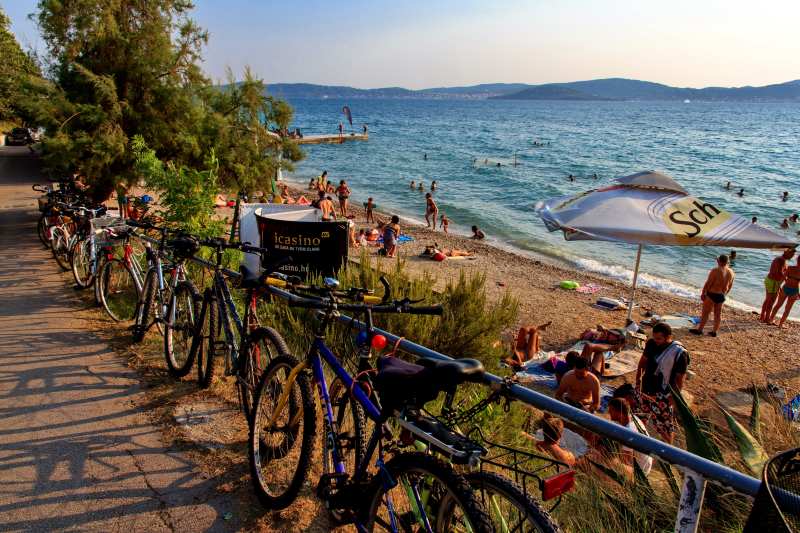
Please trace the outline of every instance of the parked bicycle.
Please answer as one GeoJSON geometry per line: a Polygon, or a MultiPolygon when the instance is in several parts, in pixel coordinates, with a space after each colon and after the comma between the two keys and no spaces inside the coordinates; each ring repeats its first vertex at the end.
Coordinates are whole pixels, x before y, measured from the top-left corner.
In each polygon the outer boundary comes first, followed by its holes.
{"type": "MultiPolygon", "coordinates": [[[[337,520],[354,523],[361,531],[493,531],[489,516],[466,480],[447,463],[429,454],[401,451],[387,421],[393,418],[405,427],[413,427],[415,422],[402,419],[403,410],[417,408],[452,386],[481,379],[484,371],[480,362],[473,360],[439,362],[431,360],[422,372],[408,372],[402,361],[393,357],[381,358],[374,382],[378,395],[374,396],[349,374],[325,343],[326,329],[335,321],[339,311],[382,313],[442,314],[441,306],[418,306],[410,299],[391,300],[388,288],[383,298],[373,296],[366,289],[356,288],[340,292],[336,279],[326,278],[324,287],[312,288],[317,297],[291,295],[289,305],[322,311],[322,317],[315,329],[312,345],[302,364],[288,354],[273,359],[265,371],[258,388],[248,444],[251,474],[256,492],[262,504],[271,509],[285,508],[294,501],[310,470],[317,429],[317,414],[308,374],[316,385],[323,413],[322,470],[317,486],[317,493],[337,520]],[[358,427],[364,415],[374,422],[373,430],[355,467],[348,468],[344,450],[353,437],[340,433],[338,420],[350,415],[358,427]],[[338,412],[329,395],[324,366],[331,371],[355,400],[347,413],[338,412]],[[341,299],[353,300],[358,303],[341,303],[341,299]],[[391,460],[384,460],[391,451],[391,460]]],[[[430,443],[437,438],[420,430],[419,439],[430,443]]],[[[368,372],[373,368],[368,360],[359,362],[359,369],[368,372]]]]}

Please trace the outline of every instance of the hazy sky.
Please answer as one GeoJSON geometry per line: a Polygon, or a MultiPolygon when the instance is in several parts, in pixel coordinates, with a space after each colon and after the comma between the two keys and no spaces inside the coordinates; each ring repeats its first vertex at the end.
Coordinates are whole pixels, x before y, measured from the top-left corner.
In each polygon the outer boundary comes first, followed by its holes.
{"type": "MultiPolygon", "coordinates": [[[[610,77],[627,77],[689,87],[761,85],[800,78],[800,0],[674,0],[668,1],[645,0],[399,0],[296,0],[292,2],[264,0],[196,0],[196,20],[212,34],[205,55],[207,72],[214,78],[223,78],[226,65],[239,72],[246,64],[268,82],[305,82],[363,87],[399,86],[417,88],[495,82],[540,83],[610,77]]],[[[35,8],[36,0],[0,0],[12,22],[12,28],[23,44],[41,47],[36,26],[25,18],[35,8]]]]}

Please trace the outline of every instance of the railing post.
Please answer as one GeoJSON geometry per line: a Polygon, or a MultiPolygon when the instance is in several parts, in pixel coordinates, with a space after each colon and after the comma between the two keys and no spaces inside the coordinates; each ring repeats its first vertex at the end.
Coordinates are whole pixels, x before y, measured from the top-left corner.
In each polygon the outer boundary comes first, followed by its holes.
{"type": "Polygon", "coordinates": [[[684,477],[681,495],[679,503],[675,526],[675,533],[696,533],[699,524],[700,514],[702,507],[706,485],[706,481],[704,477],[688,469],[683,469],[684,477]]]}

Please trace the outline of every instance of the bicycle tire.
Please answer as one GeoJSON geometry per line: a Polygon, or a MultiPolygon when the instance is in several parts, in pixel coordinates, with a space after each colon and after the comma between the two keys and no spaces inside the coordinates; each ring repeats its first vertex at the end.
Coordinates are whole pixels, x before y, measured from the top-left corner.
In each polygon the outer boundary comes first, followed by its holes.
{"type": "Polygon", "coordinates": [[[290,355],[290,351],[285,341],[278,331],[270,327],[259,327],[248,335],[246,346],[241,349],[237,381],[242,409],[245,416],[250,424],[252,416],[252,406],[254,405],[255,393],[262,375],[269,363],[276,357],[282,355],[290,355]]]}
{"type": "Polygon", "coordinates": [[[52,230],[55,234],[53,240],[52,253],[59,267],[65,271],[69,270],[71,266],[70,263],[69,252],[68,237],[65,231],[59,227],[52,230]]]}
{"type": "Polygon", "coordinates": [[[151,269],[147,272],[135,313],[135,322],[133,330],[133,342],[137,343],[142,341],[146,335],[152,310],[153,302],[155,299],[155,293],[157,289],[156,271],[151,269]]]}
{"type": "Polygon", "coordinates": [[[465,474],[466,479],[479,495],[493,522],[497,531],[518,531],[522,533],[562,533],[561,529],[549,513],[542,507],[538,501],[529,495],[515,482],[495,472],[481,471],[476,471],[465,474]],[[504,499],[514,508],[509,511],[517,513],[515,517],[509,517],[497,501],[498,496],[504,499]],[[509,518],[513,519],[509,525],[509,518]]]}
{"type": "Polygon", "coordinates": [[[197,303],[200,299],[200,294],[193,282],[185,280],[178,283],[171,295],[164,326],[164,353],[169,374],[176,379],[187,375],[191,370],[194,360],[191,348],[195,330],[195,323],[198,307],[197,303]],[[175,346],[177,341],[180,346],[175,346]]]}
{"type": "Polygon", "coordinates": [[[70,255],[71,270],[76,283],[77,287],[81,289],[85,289],[91,287],[94,282],[95,277],[92,269],[90,253],[91,249],[91,242],[88,238],[84,238],[77,241],[73,246],[70,255]]]}
{"type": "Polygon", "coordinates": [[[50,239],[48,235],[48,215],[44,212],[40,217],[37,223],[37,234],[40,240],[45,247],[50,249],[51,243],[50,239]]]}
{"type": "Polygon", "coordinates": [[[200,388],[204,389],[209,387],[213,378],[214,372],[214,360],[216,348],[216,327],[218,326],[217,311],[217,302],[215,297],[210,293],[210,289],[207,289],[202,309],[196,325],[195,337],[193,340],[193,346],[192,353],[194,353],[197,364],[198,376],[198,384],[200,388]]]}
{"type": "Polygon", "coordinates": [[[111,319],[118,322],[127,322],[135,320],[140,294],[133,274],[127,264],[118,257],[104,263],[96,283],[99,287],[101,304],[111,319]]]}
{"type": "MultiPolygon", "coordinates": [[[[394,519],[400,522],[401,529],[405,531],[413,530],[412,523],[417,521],[414,510],[415,504],[407,510],[401,508],[401,495],[409,493],[404,489],[422,480],[428,485],[422,489],[427,492],[429,499],[424,503],[428,510],[428,518],[432,531],[444,533],[456,529],[453,520],[458,519],[463,520],[465,529],[477,533],[490,533],[494,531],[490,518],[469,483],[448,464],[436,457],[419,452],[399,453],[383,465],[386,473],[395,484],[388,490],[399,489],[392,495],[391,500],[396,512],[394,519]],[[460,507],[462,516],[456,517],[455,506],[460,507]]],[[[383,504],[386,500],[386,475],[375,475],[369,493],[373,495],[364,518],[364,524],[367,531],[375,531],[392,530],[387,519],[378,516],[379,511],[387,509],[383,504]]]]}
{"type": "Polygon", "coordinates": [[[276,428],[266,428],[266,423],[270,419],[284,385],[286,377],[299,364],[296,358],[290,355],[281,355],[272,360],[262,375],[256,394],[248,442],[248,453],[252,484],[259,501],[266,509],[277,510],[286,508],[294,501],[308,476],[316,440],[317,412],[311,386],[305,374],[301,372],[297,375],[283,411],[278,417],[284,422],[276,428]],[[285,483],[281,483],[279,477],[285,477],[285,483]]]}
{"type": "Polygon", "coordinates": [[[339,447],[348,472],[354,472],[356,467],[363,459],[366,454],[368,437],[372,434],[368,427],[366,414],[361,404],[354,399],[342,381],[337,376],[331,383],[329,390],[329,396],[333,413],[337,426],[339,447]]]}

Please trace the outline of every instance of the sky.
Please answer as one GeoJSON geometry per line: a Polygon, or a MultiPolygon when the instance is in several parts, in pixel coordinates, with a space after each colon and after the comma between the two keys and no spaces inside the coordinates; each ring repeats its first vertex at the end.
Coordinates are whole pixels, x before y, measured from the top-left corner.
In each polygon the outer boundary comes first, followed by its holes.
{"type": "MultiPolygon", "coordinates": [[[[370,88],[400,86],[413,89],[501,82],[548,83],[611,77],[633,78],[685,87],[762,85],[800,79],[800,0],[674,0],[668,1],[642,0],[296,0],[292,2],[265,0],[196,0],[195,20],[210,33],[204,68],[214,80],[223,80],[227,66],[239,73],[246,65],[267,82],[302,82],[370,88]]],[[[26,16],[35,10],[37,0],[0,0],[22,45],[45,51],[36,27],[26,16]]]]}

